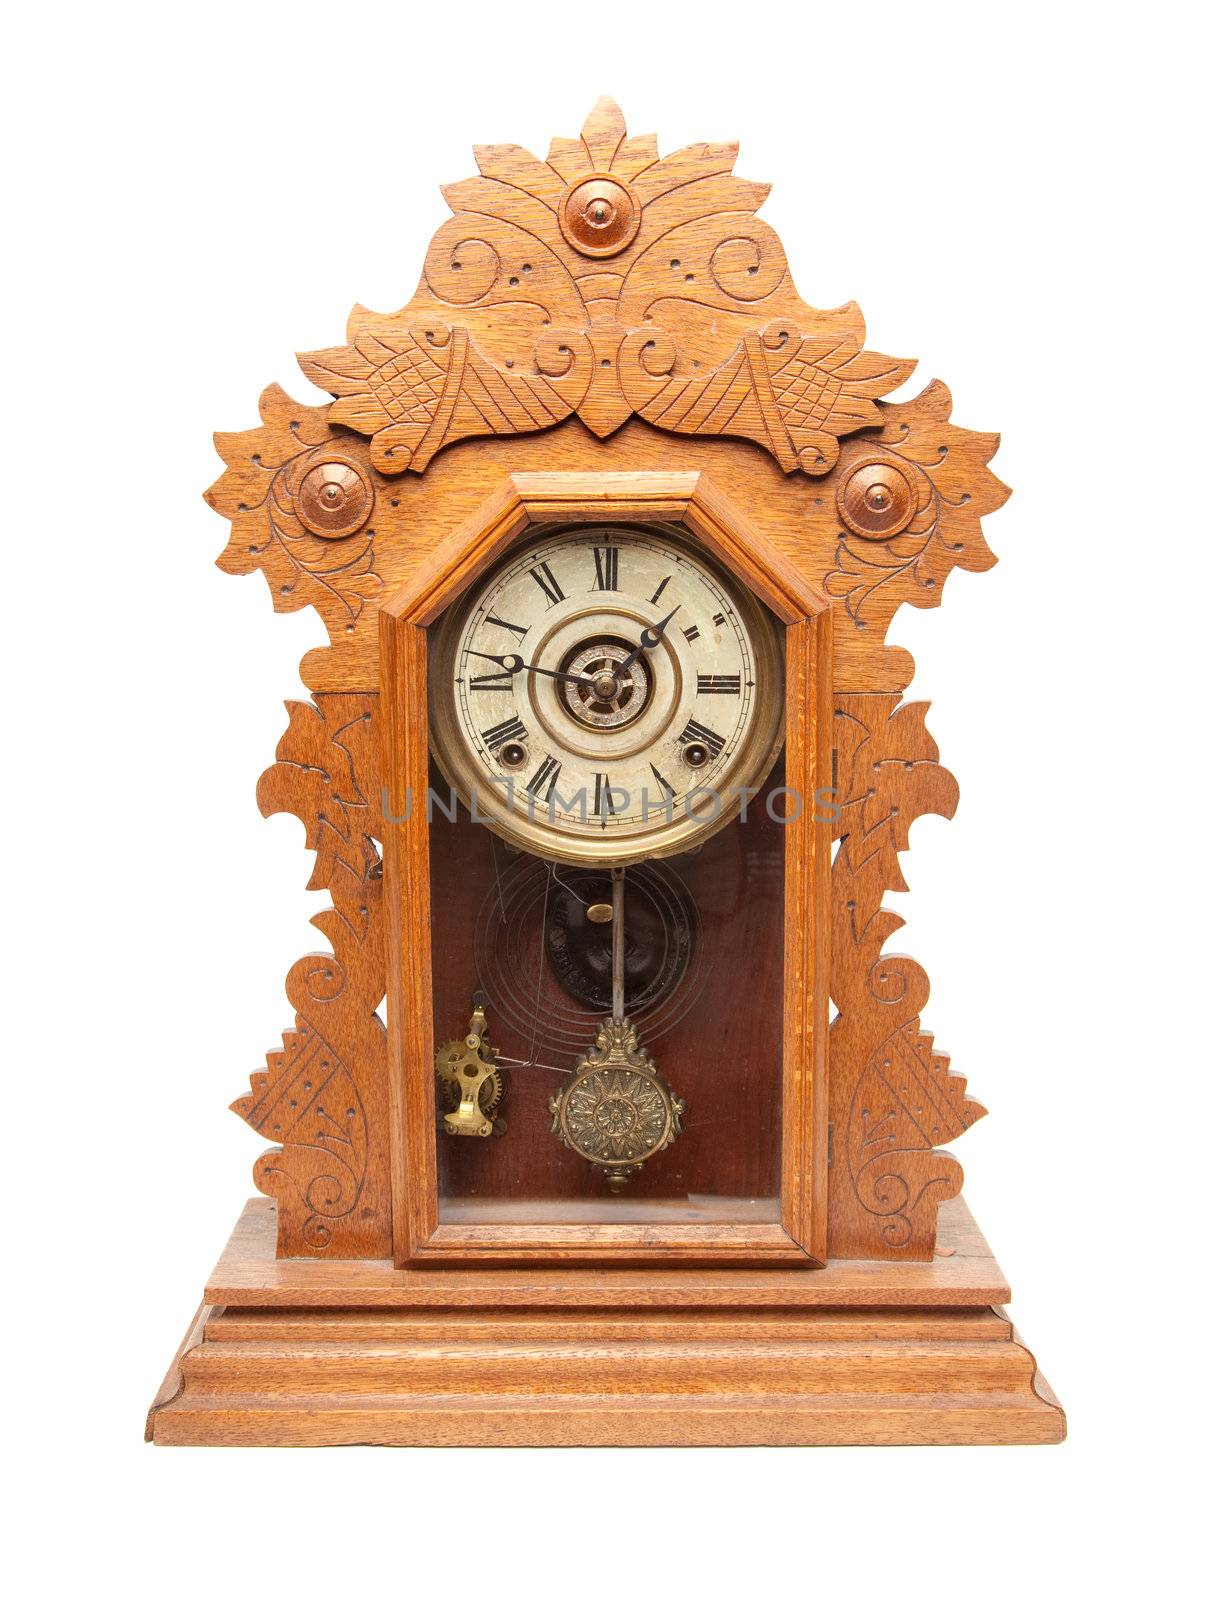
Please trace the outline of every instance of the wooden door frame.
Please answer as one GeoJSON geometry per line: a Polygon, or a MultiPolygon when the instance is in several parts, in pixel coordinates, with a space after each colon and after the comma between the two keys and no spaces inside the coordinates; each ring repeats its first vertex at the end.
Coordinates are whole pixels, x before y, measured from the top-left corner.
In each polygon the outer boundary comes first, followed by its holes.
{"type": "Polygon", "coordinates": [[[827,1050],[832,828],[814,798],[832,785],[831,605],[701,472],[514,473],[380,611],[387,920],[387,1012],[394,1261],[399,1265],[467,1261],[727,1261],[822,1265],[827,1259],[827,1050]],[[786,627],[786,786],[802,803],[785,829],[784,898],[785,946],[780,1221],[754,1224],[446,1224],[439,1221],[432,993],[429,831],[424,803],[406,805],[406,796],[425,796],[430,775],[426,629],[519,537],[545,525],[594,522],[671,523],[686,529],[763,602],[786,627]]]}

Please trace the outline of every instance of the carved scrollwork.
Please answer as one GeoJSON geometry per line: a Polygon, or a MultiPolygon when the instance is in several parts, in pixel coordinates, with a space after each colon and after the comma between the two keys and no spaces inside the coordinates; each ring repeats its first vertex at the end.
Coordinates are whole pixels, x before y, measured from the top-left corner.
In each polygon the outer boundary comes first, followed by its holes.
{"type": "Polygon", "coordinates": [[[838,436],[880,421],[874,399],[901,381],[911,366],[859,349],[848,340],[805,336],[788,320],[779,320],[745,336],[728,359],[706,376],[678,374],[679,350],[674,341],[660,330],[629,334],[623,351],[622,382],[632,409],[646,420],[669,431],[710,435],[723,432],[751,439],[769,451],[787,472],[797,468],[816,476],[829,471],[839,454],[838,436]]]}
{"type": "MultiPolygon", "coordinates": [[[[778,234],[755,214],[769,191],[734,175],[735,144],[698,144],[661,158],[653,136],[629,136],[616,105],[601,100],[576,139],[554,139],[544,161],[510,144],[477,148],[478,175],[443,190],[454,215],[434,235],[415,297],[395,315],[353,310],[344,345],[301,356],[303,371],[334,399],[318,407],[297,404],[275,386],[261,396],[261,427],[215,437],[227,468],[206,498],[233,526],[219,565],[230,573],[263,572],[277,611],[316,606],[335,647],[309,655],[306,681],[331,692],[289,709],[290,727],[258,789],[262,809],[300,816],[317,859],[309,887],[329,889],[333,903],[314,920],[333,949],[295,964],[287,983],[298,1026],[235,1109],[264,1131],[286,1128],[283,1145],[258,1162],[259,1186],[279,1197],[281,1254],[383,1255],[390,1249],[383,1031],[376,1012],[385,984],[377,827],[368,798],[379,794],[374,718],[378,678],[375,611],[466,511],[459,471],[417,479],[448,443],[534,434],[577,418],[601,439],[635,418],[686,440],[741,439],[760,447],[709,448],[789,530],[790,556],[834,601],[837,685],[893,688],[909,681],[910,657],[881,643],[899,605],[936,606],[955,566],[979,572],[994,563],[979,524],[1009,493],[987,467],[999,439],[953,426],[949,391],[938,382],[903,404],[887,400],[914,365],[868,351],[857,306],[817,311],[798,296],[778,234]],[[309,1119],[283,1121],[283,1101],[308,1050],[333,1064],[323,1109],[367,1119],[365,1140],[308,1142],[309,1119]],[[821,482],[783,487],[770,463],[821,482]]],[[[888,693],[853,693],[836,701],[842,818],[833,876],[833,958],[831,1240],[832,1255],[924,1257],[931,1251],[937,1203],[959,1187],[958,1166],[937,1148],[982,1114],[918,1025],[929,982],[916,962],[883,951],[901,919],[882,908],[883,891],[904,888],[898,858],[915,815],[952,812],[957,794],[915,707],[888,693]]],[[[652,463],[661,441],[638,429],[604,452],[568,429],[553,454],[586,470],[602,458],[615,471],[652,463]]],[[[672,454],[699,467],[698,446],[683,442],[672,454]]],[[[499,468],[510,451],[486,448],[499,468]]],[[[534,469],[541,450],[519,452],[534,469]]]]}
{"type": "Polygon", "coordinates": [[[466,329],[436,322],[405,328],[366,315],[352,345],[300,357],[305,374],[340,397],[331,409],[330,418],[371,437],[371,460],[385,474],[423,470],[442,445],[478,435],[530,432],[551,426],[569,416],[574,408],[562,395],[560,379],[547,377],[538,364],[535,373],[517,373],[495,366],[474,346],[466,329]]]}
{"type": "MultiPolygon", "coordinates": [[[[906,404],[886,400],[915,365],[864,349],[865,325],[856,304],[818,311],[798,296],[778,234],[756,214],[769,189],[734,175],[734,144],[699,144],[660,158],[654,137],[630,137],[614,103],[601,101],[576,139],[556,139],[544,161],[510,144],[477,147],[478,175],[444,188],[453,215],[435,232],[415,296],[400,312],[381,316],[358,305],[349,318],[346,344],[300,356],[303,371],[335,399],[319,408],[297,405],[274,386],[261,397],[262,428],[216,437],[228,468],[206,497],[233,525],[220,565],[228,572],[263,571],[277,610],[316,606],[335,648],[313,653],[304,670],[314,687],[369,686],[377,669],[374,609],[435,531],[409,514],[422,484],[393,482],[402,474],[422,474],[445,446],[464,440],[535,435],[576,417],[602,439],[635,418],[689,440],[746,439],[790,474],[827,477],[822,504],[836,509],[808,532],[807,576],[826,588],[849,635],[841,659],[855,663],[902,603],[935,606],[954,566],[980,571],[994,561],[980,530],[980,516],[1002,504],[1008,492],[986,467],[998,439],[951,425],[949,392],[937,382],[906,404]],[[629,223],[609,254],[589,254],[562,222],[578,194],[585,208],[620,201],[629,223]],[[330,481],[336,457],[348,476],[330,481]]],[[[884,687],[905,670],[892,650],[884,687]]]]}
{"type": "Polygon", "coordinates": [[[934,1148],[959,1136],[984,1110],[965,1095],[965,1079],[949,1072],[949,1057],[934,1051],[932,1035],[921,1033],[914,1019],[889,1035],[867,1061],[855,1088],[846,1125],[846,1151],[849,1173],[857,1201],[876,1220],[881,1241],[893,1250],[905,1250],[917,1236],[933,1240],[937,1205],[960,1189],[963,1174],[957,1162],[934,1148]]]}
{"type": "Polygon", "coordinates": [[[938,762],[936,745],[925,728],[926,704],[901,705],[897,694],[846,694],[837,696],[835,714],[840,816],[835,831],[840,843],[832,869],[833,925],[832,998],[839,1010],[830,1032],[830,1098],[838,1155],[832,1169],[832,1255],[927,1257],[932,1254],[937,1206],[961,1188],[962,1168],[937,1146],[954,1139],[985,1112],[965,1094],[965,1079],[949,1072],[949,1058],[933,1050],[932,1036],[920,1031],[919,1012],[928,998],[929,982],[922,968],[909,958],[884,954],[885,941],[903,924],[900,917],[882,907],[884,892],[907,888],[899,862],[913,820],[929,812],[951,817],[957,802],[956,780],[938,762]]]}
{"type": "Polygon", "coordinates": [[[963,430],[950,423],[951,397],[946,385],[935,381],[911,402],[883,404],[881,433],[847,444],[838,469],[837,504],[842,523],[833,570],[825,577],[827,592],[842,603],[845,615],[858,627],[884,627],[902,602],[925,608],[940,604],[944,581],[955,567],[977,572],[989,569],[997,560],[984,540],[980,518],[1005,503],[1010,491],[987,467],[999,444],[999,436],[963,430]],[[866,505],[865,492],[885,486],[889,501],[866,505]]]}
{"type": "Polygon", "coordinates": [[[352,1076],[328,1041],[298,1017],[296,1030],[283,1033],[284,1050],[267,1054],[268,1070],[251,1077],[251,1092],[232,1106],[253,1129],[282,1143],[259,1158],[253,1171],[259,1191],[277,1197],[286,1233],[299,1236],[314,1253],[327,1250],[332,1243],[334,1225],[349,1217],[359,1203],[366,1180],[368,1127],[365,1108],[352,1076]]]}
{"type": "Polygon", "coordinates": [[[555,140],[545,163],[513,145],[477,148],[481,176],[444,188],[455,215],[433,239],[415,300],[394,316],[378,317],[359,307],[351,314],[347,345],[300,356],[305,375],[336,397],[329,418],[371,438],[371,461],[383,473],[422,472],[443,445],[479,435],[532,432],[576,414],[602,437],[636,414],[671,432],[747,437],[772,453],[786,472],[826,473],[836,461],[841,437],[881,421],[875,401],[901,384],[915,364],[864,351],[864,325],[855,306],[819,312],[797,297],[777,234],[753,216],[768,190],[732,176],[736,146],[699,145],[660,160],[653,139],[629,139],[618,107],[601,99],[577,141],[555,140]],[[594,361],[555,368],[552,356],[554,329],[567,329],[565,347],[590,346],[594,361]]]}
{"type": "Polygon", "coordinates": [[[385,1030],[376,1010],[385,992],[379,814],[374,803],[379,791],[375,695],[328,693],[312,704],[288,703],[289,726],[278,747],[277,760],[258,783],[258,800],[263,813],[291,812],[305,824],[307,846],[317,853],[308,887],[329,890],[332,903],[311,920],[331,944],[331,951],[302,957],[288,973],[287,992],[296,1012],[296,1029],[284,1034],[284,1048],[267,1055],[267,1070],[251,1077],[251,1090],[231,1107],[255,1130],[280,1142],[254,1164],[255,1183],[278,1202],[280,1255],[372,1256],[389,1252],[390,1224],[385,1127],[385,1030]]]}
{"type": "Polygon", "coordinates": [[[216,445],[228,468],[207,493],[207,503],[232,521],[231,539],[217,562],[224,571],[239,574],[262,570],[277,611],[293,611],[313,604],[335,635],[352,630],[366,607],[379,599],[383,582],[376,567],[374,518],[375,485],[365,465],[351,451],[366,446],[334,434],[323,411],[295,404],[278,385],[269,387],[260,398],[262,426],[242,434],[216,434],[216,445]],[[336,487],[340,492],[336,501],[325,491],[336,487]]]}

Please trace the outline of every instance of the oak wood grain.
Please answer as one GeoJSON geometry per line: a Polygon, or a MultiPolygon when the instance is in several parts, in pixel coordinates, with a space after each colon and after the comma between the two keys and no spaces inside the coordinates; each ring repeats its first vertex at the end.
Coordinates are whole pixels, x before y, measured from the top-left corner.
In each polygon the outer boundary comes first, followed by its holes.
{"type": "Polygon", "coordinates": [[[820,1273],[506,1269],[495,1272],[398,1269],[380,1263],[396,1298],[368,1303],[367,1262],[276,1260],[269,1202],[251,1201],[211,1286],[229,1297],[196,1322],[148,1417],[148,1436],[163,1444],[648,1445],[1047,1443],[1064,1437],[1064,1414],[1007,1318],[989,1303],[957,1303],[959,1292],[1004,1294],[1004,1282],[960,1200],[943,1209],[953,1254],[931,1263],[835,1263],[820,1273]],[[282,1275],[294,1269],[331,1286],[310,1306],[298,1279],[283,1296],[282,1275]],[[960,1290],[965,1262],[972,1263],[970,1290],[960,1290]],[[937,1293],[957,1302],[927,1303],[937,1293]]]}
{"type": "Polygon", "coordinates": [[[665,1447],[1044,1444],[1061,1442],[1065,1435],[1063,1415],[1034,1391],[1026,1370],[1010,1376],[1017,1388],[970,1395],[940,1395],[921,1386],[920,1375],[910,1363],[899,1391],[855,1396],[840,1392],[810,1396],[786,1394],[680,1398],[593,1396],[532,1398],[476,1396],[461,1401],[435,1397],[252,1396],[246,1391],[181,1399],[158,1414],[151,1425],[155,1442],[162,1445],[257,1446],[377,1445],[439,1447],[665,1447]]]}
{"type": "Polygon", "coordinates": [[[518,1267],[484,1265],[395,1267],[390,1259],[326,1261],[276,1257],[274,1244],[276,1227],[273,1201],[250,1200],[207,1284],[203,1299],[214,1306],[461,1306],[648,1307],[659,1306],[989,1306],[1008,1302],[1010,1289],[960,1196],[944,1205],[940,1214],[940,1249],[951,1251],[927,1262],[834,1260],[815,1272],[790,1271],[777,1267],[619,1267],[544,1266],[518,1267]]]}

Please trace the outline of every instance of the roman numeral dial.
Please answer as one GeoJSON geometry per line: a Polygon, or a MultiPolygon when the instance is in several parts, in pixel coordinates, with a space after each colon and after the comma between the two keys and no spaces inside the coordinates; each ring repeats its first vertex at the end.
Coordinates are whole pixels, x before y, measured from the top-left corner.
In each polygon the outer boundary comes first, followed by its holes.
{"type": "Polygon", "coordinates": [[[627,526],[604,521],[527,535],[506,550],[430,628],[428,651],[432,750],[472,817],[542,860],[608,863],[681,853],[737,813],[740,790],[759,788],[780,744],[784,713],[783,634],[753,596],[690,534],[658,524],[627,526]]]}

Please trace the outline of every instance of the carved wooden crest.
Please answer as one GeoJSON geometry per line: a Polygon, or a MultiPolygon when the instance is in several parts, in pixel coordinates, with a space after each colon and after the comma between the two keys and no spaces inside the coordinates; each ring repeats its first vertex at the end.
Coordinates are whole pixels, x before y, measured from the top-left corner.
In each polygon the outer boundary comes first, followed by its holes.
{"type": "Polygon", "coordinates": [[[660,159],[654,135],[629,137],[619,107],[605,97],[593,109],[578,139],[555,138],[544,162],[513,144],[475,147],[480,176],[443,188],[454,215],[432,239],[417,294],[399,313],[383,317],[356,306],[348,324],[348,345],[300,356],[305,375],[338,399],[329,417],[371,438],[371,461],[382,473],[422,472],[440,448],[462,438],[543,430],[574,414],[603,438],[634,415],[676,433],[746,437],[765,447],[786,471],[826,474],[839,456],[839,438],[880,421],[875,401],[903,383],[915,364],[864,351],[864,323],[857,305],[819,312],[797,296],[778,235],[755,215],[769,188],[733,176],[736,144],[697,144],[660,159]]]}

